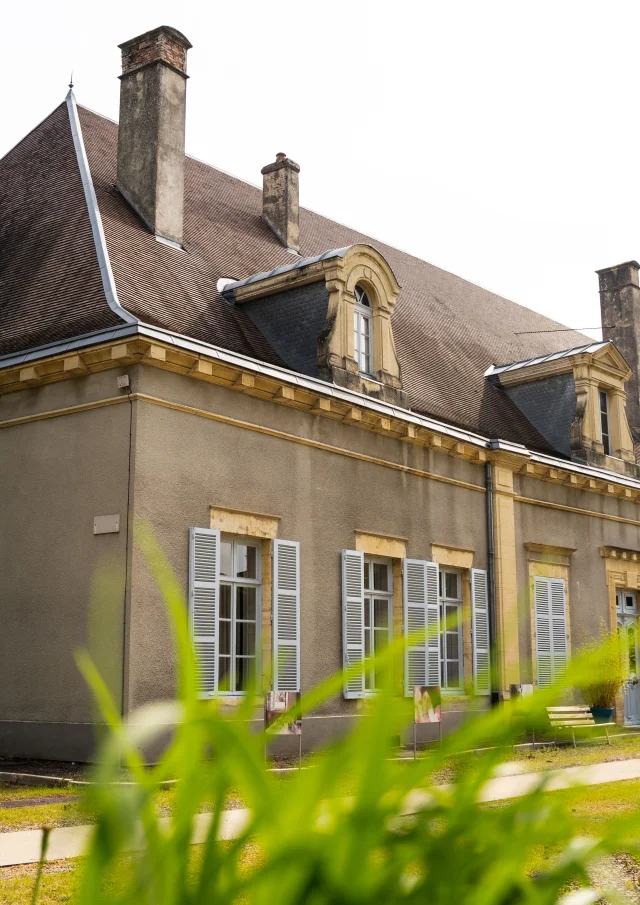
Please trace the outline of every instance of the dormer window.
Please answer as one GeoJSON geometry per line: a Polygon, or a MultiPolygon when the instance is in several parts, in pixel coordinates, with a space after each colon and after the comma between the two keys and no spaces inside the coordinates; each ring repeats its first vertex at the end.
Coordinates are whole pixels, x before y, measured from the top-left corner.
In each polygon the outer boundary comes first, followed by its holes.
{"type": "Polygon", "coordinates": [[[359,372],[368,375],[372,374],[371,353],[373,342],[373,313],[369,296],[361,286],[357,285],[355,289],[354,324],[354,350],[359,372]]]}
{"type": "Polygon", "coordinates": [[[599,406],[600,420],[601,440],[603,447],[604,454],[608,456],[611,455],[611,440],[610,425],[609,396],[606,390],[599,389],[599,406]]]}

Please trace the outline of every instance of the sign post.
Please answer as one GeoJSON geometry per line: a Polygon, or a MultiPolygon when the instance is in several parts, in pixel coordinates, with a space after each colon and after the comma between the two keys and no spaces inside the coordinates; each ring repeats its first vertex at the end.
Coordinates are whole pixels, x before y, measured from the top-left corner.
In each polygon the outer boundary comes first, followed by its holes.
{"type": "Polygon", "coordinates": [[[413,692],[414,702],[413,740],[414,754],[414,761],[417,756],[417,725],[425,723],[437,723],[439,727],[439,742],[442,747],[442,698],[440,686],[414,686],[413,692]]]}

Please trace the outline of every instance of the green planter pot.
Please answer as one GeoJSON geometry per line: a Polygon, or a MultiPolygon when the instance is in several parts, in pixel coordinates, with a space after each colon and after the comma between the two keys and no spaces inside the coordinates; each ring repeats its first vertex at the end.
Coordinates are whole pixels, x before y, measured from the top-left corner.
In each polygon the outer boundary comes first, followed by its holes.
{"type": "Polygon", "coordinates": [[[596,724],[601,724],[611,722],[613,717],[614,709],[612,708],[597,708],[591,707],[590,709],[596,724]]]}

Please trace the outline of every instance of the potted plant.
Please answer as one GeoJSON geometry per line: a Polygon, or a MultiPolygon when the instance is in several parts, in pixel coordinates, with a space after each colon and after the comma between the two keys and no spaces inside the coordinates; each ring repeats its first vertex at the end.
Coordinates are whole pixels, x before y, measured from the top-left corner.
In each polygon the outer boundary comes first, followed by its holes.
{"type": "Polygon", "coordinates": [[[592,666],[589,679],[583,682],[580,689],[585,702],[590,707],[595,723],[606,723],[612,721],[616,699],[626,679],[624,652],[621,647],[620,640],[617,635],[605,637],[606,628],[603,623],[603,635],[581,646],[581,653],[591,658],[592,666]]]}

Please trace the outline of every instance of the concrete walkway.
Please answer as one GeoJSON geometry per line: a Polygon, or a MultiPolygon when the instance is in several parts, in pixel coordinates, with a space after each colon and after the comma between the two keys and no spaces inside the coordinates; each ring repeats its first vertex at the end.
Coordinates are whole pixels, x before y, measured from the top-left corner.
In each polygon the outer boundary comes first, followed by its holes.
{"type": "MultiPolygon", "coordinates": [[[[548,791],[567,789],[577,785],[594,785],[640,778],[640,758],[621,761],[614,761],[582,767],[570,767],[542,773],[520,773],[497,776],[487,783],[481,793],[480,800],[486,802],[502,800],[526,795],[534,789],[546,778],[548,791]]],[[[34,863],[39,860],[42,836],[42,829],[0,833],[0,867],[34,863]]],[[[47,860],[51,861],[78,857],[84,853],[93,830],[91,825],[74,826],[55,828],[50,835],[47,860]]],[[[250,812],[246,808],[224,811],[219,834],[219,839],[233,839],[246,827],[250,812]]],[[[407,816],[423,807],[430,799],[429,792],[415,791],[409,796],[402,816],[407,816]]],[[[210,821],[210,813],[198,814],[194,822],[193,844],[203,843],[210,821]]],[[[132,845],[132,849],[142,847],[143,842],[142,838],[132,845]]],[[[162,818],[160,822],[168,827],[171,818],[162,818]]],[[[451,787],[447,785],[437,787],[444,790],[451,787]]]]}

